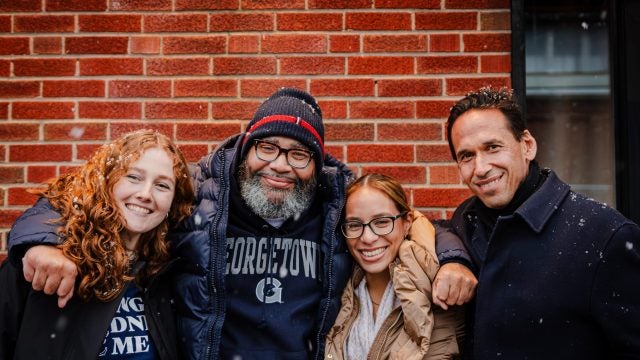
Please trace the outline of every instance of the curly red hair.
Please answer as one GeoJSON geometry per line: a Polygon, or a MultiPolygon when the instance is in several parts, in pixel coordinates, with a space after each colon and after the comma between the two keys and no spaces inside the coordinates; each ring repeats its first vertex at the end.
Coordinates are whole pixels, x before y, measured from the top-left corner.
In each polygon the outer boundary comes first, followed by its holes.
{"type": "Polygon", "coordinates": [[[74,172],[55,179],[50,183],[47,189],[41,192],[61,214],[61,221],[66,224],[59,229],[63,242],[59,246],[67,257],[77,264],[79,275],[79,283],[77,287],[77,295],[84,300],[94,298],[104,301],[112,300],[121,292],[127,282],[134,279],[131,273],[131,262],[120,233],[125,229],[125,221],[112,198],[113,188],[120,178],[125,175],[129,165],[138,160],[143,152],[150,148],[158,147],[166,151],[173,162],[173,171],[176,178],[175,194],[167,219],[154,229],[142,235],[136,249],[138,256],[146,261],[146,266],[134,276],[138,283],[143,283],[152,275],[158,272],[169,259],[169,245],[165,238],[169,227],[169,223],[176,224],[189,215],[194,194],[187,164],[179,149],[165,136],[152,130],[140,130],[126,134],[109,144],[103,146],[81,167],[74,172]]]}

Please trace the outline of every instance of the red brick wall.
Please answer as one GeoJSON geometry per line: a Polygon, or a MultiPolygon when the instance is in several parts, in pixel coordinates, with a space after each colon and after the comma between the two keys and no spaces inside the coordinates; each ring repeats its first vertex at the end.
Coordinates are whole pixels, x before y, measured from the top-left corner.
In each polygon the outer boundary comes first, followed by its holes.
{"type": "Polygon", "coordinates": [[[317,97],[325,115],[327,150],[350,165],[357,174],[379,170],[403,181],[414,205],[432,217],[443,217],[469,194],[460,183],[445,140],[443,124],[452,102],[468,91],[484,85],[510,86],[510,28],[509,0],[91,0],[0,0],[0,237],[0,258],[6,247],[6,235],[14,219],[35,200],[26,190],[83,162],[96,147],[134,128],[154,128],[174,138],[190,161],[195,161],[229,135],[240,132],[260,102],[278,87],[287,85],[306,89],[317,97]]]}

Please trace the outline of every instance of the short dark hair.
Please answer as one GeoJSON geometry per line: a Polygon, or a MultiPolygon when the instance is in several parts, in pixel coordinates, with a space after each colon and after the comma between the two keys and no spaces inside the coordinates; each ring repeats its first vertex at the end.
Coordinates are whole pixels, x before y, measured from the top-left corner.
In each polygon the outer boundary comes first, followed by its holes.
{"type": "Polygon", "coordinates": [[[447,122],[447,136],[449,146],[453,159],[457,161],[457,156],[453,144],[451,136],[453,124],[459,116],[470,110],[479,109],[477,110],[493,109],[497,109],[505,116],[509,123],[511,131],[517,140],[521,139],[526,129],[526,123],[512,90],[504,88],[498,89],[494,89],[490,87],[483,87],[476,91],[469,93],[463,98],[455,103],[451,109],[447,122]]]}

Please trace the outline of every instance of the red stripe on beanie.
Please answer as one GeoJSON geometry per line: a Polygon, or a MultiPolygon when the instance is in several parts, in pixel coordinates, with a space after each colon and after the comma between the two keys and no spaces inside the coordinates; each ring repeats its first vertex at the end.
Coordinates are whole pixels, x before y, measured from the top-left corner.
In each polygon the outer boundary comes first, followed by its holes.
{"type": "Polygon", "coordinates": [[[313,126],[311,125],[305,120],[301,118],[288,115],[271,115],[266,117],[265,117],[255,123],[246,131],[243,143],[246,142],[251,133],[256,129],[268,123],[282,121],[291,123],[296,124],[301,126],[311,133],[316,139],[319,142],[322,153],[321,155],[324,156],[324,145],[322,140],[320,136],[313,126]]]}

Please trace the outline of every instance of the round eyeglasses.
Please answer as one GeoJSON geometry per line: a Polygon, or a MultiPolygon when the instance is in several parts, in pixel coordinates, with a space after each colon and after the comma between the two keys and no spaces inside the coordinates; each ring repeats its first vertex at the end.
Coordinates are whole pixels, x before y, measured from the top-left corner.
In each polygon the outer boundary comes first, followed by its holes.
{"type": "Polygon", "coordinates": [[[375,218],[367,223],[363,223],[359,221],[353,220],[347,221],[342,224],[341,228],[343,235],[347,238],[352,239],[360,237],[364,233],[364,229],[367,225],[375,235],[381,236],[390,234],[394,229],[395,220],[402,217],[408,213],[406,211],[395,216],[384,216],[375,218]]]}
{"type": "Polygon", "coordinates": [[[260,160],[270,162],[274,161],[279,157],[281,153],[284,153],[288,164],[293,168],[302,169],[307,167],[313,156],[313,152],[307,150],[295,148],[287,149],[282,148],[276,144],[265,140],[255,140],[255,145],[256,155],[260,160]]]}

